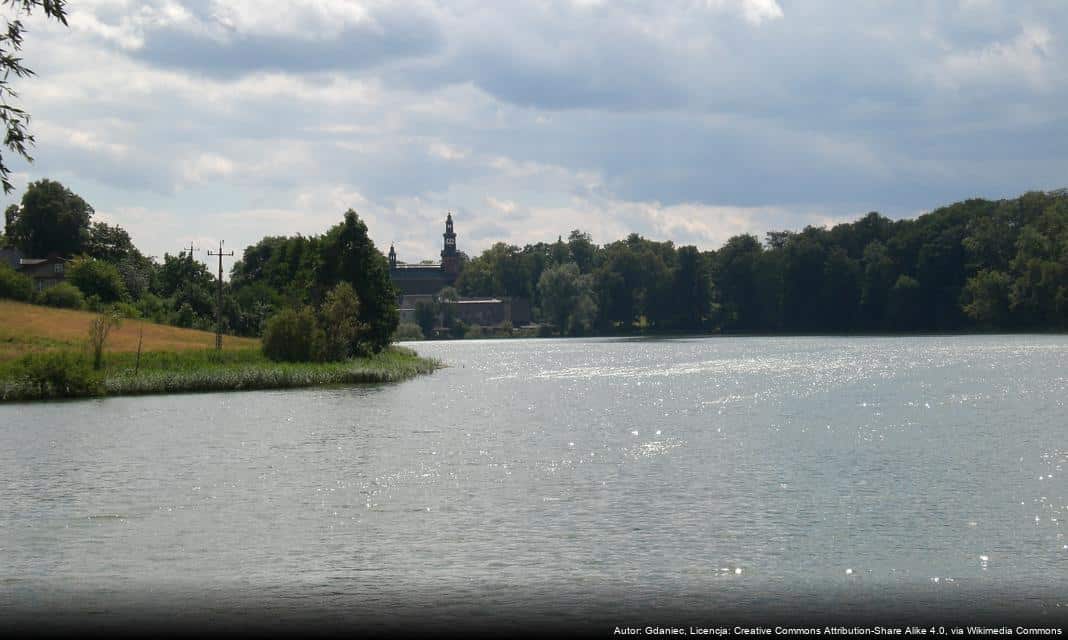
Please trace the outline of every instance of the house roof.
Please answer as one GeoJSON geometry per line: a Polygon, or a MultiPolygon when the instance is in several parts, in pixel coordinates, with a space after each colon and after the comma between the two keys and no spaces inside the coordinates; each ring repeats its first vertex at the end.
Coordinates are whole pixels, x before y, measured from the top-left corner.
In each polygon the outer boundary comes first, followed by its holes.
{"type": "Polygon", "coordinates": [[[30,266],[48,263],[62,262],[66,262],[66,259],[56,256],[51,256],[44,258],[21,258],[18,263],[23,266],[30,266]]]}

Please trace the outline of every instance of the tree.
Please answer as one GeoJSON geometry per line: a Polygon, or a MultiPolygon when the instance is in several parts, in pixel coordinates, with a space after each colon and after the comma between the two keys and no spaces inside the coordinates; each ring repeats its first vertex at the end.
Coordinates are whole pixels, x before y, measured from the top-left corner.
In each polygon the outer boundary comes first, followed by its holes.
{"type": "Polygon", "coordinates": [[[437,314],[436,305],[431,302],[421,301],[416,303],[415,308],[415,319],[422,332],[423,336],[432,336],[433,330],[437,321],[437,314]]]}
{"type": "Polygon", "coordinates": [[[861,284],[860,313],[862,326],[871,329],[878,329],[885,326],[887,301],[890,290],[896,280],[893,263],[888,254],[885,245],[877,240],[873,240],[863,249],[861,284]]]}
{"type": "Polygon", "coordinates": [[[112,264],[85,256],[81,256],[71,261],[67,268],[67,276],[70,282],[80,290],[88,297],[95,296],[102,302],[109,303],[125,300],[127,296],[124,282],[117,268],[112,264]]]}
{"type": "Polygon", "coordinates": [[[581,273],[588,273],[592,269],[593,261],[597,251],[597,247],[593,244],[591,235],[576,229],[571,231],[567,242],[571,258],[579,268],[581,273]]]}
{"type": "Polygon", "coordinates": [[[90,221],[94,211],[90,204],[58,182],[45,179],[30,183],[23,195],[20,206],[12,205],[5,211],[5,234],[24,254],[35,257],[42,257],[54,253],[64,256],[71,256],[82,252],[89,238],[90,221]]]}
{"type": "Polygon", "coordinates": [[[823,281],[821,295],[824,308],[824,317],[820,328],[825,330],[840,331],[848,331],[856,326],[860,305],[862,272],[859,262],[849,257],[844,248],[836,247],[828,254],[824,268],[823,281]]]}
{"type": "Polygon", "coordinates": [[[676,267],[673,273],[670,293],[671,325],[676,328],[692,331],[700,330],[711,311],[712,284],[706,264],[697,248],[693,246],[679,247],[676,267]]]}
{"type": "Polygon", "coordinates": [[[125,230],[118,226],[113,226],[100,222],[94,222],[88,230],[88,235],[83,248],[85,253],[91,257],[117,264],[135,255],[140,256],[140,252],[135,248],[129,235],[125,230]]]}
{"type": "Polygon", "coordinates": [[[562,335],[568,332],[577,334],[586,332],[593,324],[596,317],[597,308],[592,286],[592,277],[580,274],[578,267],[575,263],[570,262],[552,267],[543,272],[538,283],[543,312],[553,323],[562,335]]]}
{"type": "Polygon", "coordinates": [[[888,304],[888,312],[891,329],[901,331],[914,330],[923,326],[924,319],[922,300],[922,290],[918,281],[906,275],[900,275],[889,291],[888,304]]]}
{"type": "Polygon", "coordinates": [[[366,345],[371,352],[377,352],[387,347],[399,322],[399,314],[396,304],[397,295],[390,279],[387,258],[377,250],[368,235],[367,225],[350,208],[344,215],[344,221],[330,230],[321,240],[321,268],[318,273],[320,286],[331,286],[343,280],[351,284],[360,302],[359,322],[367,326],[365,334],[366,345]]]}
{"type": "Polygon", "coordinates": [[[1016,276],[1010,295],[1012,309],[1029,325],[1043,327],[1062,327],[1068,325],[1068,202],[1062,201],[1052,205],[1030,225],[1026,226],[1019,234],[1016,244],[1016,253],[1011,262],[1011,267],[1016,276]]]}
{"type": "Polygon", "coordinates": [[[320,325],[324,333],[324,356],[326,360],[343,360],[351,357],[360,351],[359,337],[363,326],[359,322],[359,301],[352,286],[346,282],[339,283],[327,294],[320,312],[320,325]]]}
{"type": "MultiPolygon", "coordinates": [[[[23,65],[18,53],[22,48],[24,27],[19,19],[8,19],[6,31],[0,38],[0,117],[6,130],[4,144],[10,150],[28,161],[32,161],[27,148],[34,143],[34,136],[28,132],[29,114],[11,102],[19,96],[11,86],[9,78],[13,75],[17,78],[32,76],[34,72],[23,65]]],[[[48,18],[52,18],[67,26],[65,0],[2,0],[2,6],[12,7],[29,15],[35,7],[40,7],[48,18]]],[[[14,189],[10,179],[10,170],[0,154],[0,179],[5,193],[9,193],[14,189]]]]}
{"type": "Polygon", "coordinates": [[[984,269],[968,280],[965,286],[963,296],[964,305],[963,310],[971,318],[983,327],[992,328],[1002,328],[1007,325],[1010,317],[1009,308],[1009,297],[1012,281],[1008,275],[1000,271],[984,269]]]}
{"type": "Polygon", "coordinates": [[[93,355],[93,370],[100,370],[103,363],[103,350],[107,339],[112,328],[119,326],[121,322],[121,318],[118,312],[112,309],[99,314],[90,324],[89,337],[89,345],[93,355]]]}
{"type": "Polygon", "coordinates": [[[152,293],[171,300],[170,306],[176,311],[173,322],[179,326],[190,327],[201,323],[203,319],[213,317],[216,292],[215,278],[204,264],[192,258],[191,254],[181,252],[176,257],[165,253],[163,264],[156,270],[152,293]]]}
{"type": "Polygon", "coordinates": [[[731,237],[724,246],[716,252],[713,262],[714,279],[724,317],[725,328],[735,330],[751,330],[759,324],[760,313],[756,275],[757,261],[763,250],[758,239],[751,234],[731,237]]]}
{"type": "Polygon", "coordinates": [[[579,294],[578,279],[580,275],[578,268],[573,262],[552,267],[543,272],[538,283],[538,288],[541,298],[541,308],[544,315],[548,318],[561,334],[565,333],[568,325],[567,321],[573,311],[578,299],[579,294]]]}
{"type": "Polygon", "coordinates": [[[0,262],[0,298],[6,298],[23,301],[28,300],[33,296],[33,281],[28,277],[15,271],[5,263],[0,262]]]}
{"type": "Polygon", "coordinates": [[[456,289],[452,287],[445,287],[437,294],[435,302],[435,309],[440,311],[442,318],[442,323],[444,327],[451,330],[455,328],[458,322],[456,316],[456,302],[460,299],[456,289]]]}

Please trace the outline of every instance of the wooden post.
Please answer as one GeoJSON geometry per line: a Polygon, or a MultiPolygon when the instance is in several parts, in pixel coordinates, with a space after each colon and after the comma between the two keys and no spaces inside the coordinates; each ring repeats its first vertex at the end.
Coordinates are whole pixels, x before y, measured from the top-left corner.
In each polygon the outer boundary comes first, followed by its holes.
{"type": "Polygon", "coordinates": [[[217,299],[216,318],[216,350],[221,352],[222,344],[222,317],[221,313],[223,288],[222,279],[223,274],[222,265],[222,260],[224,256],[230,257],[234,256],[234,252],[223,253],[223,241],[220,241],[218,253],[213,253],[209,249],[208,256],[219,256],[218,266],[217,299]]]}

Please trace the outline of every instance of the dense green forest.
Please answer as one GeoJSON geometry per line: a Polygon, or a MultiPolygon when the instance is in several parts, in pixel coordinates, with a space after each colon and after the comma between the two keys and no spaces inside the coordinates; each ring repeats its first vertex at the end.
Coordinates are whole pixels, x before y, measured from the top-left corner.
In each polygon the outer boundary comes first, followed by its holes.
{"type": "MultiPolygon", "coordinates": [[[[648,332],[883,332],[985,330],[1062,330],[1068,328],[1068,192],[1062,190],[997,201],[974,199],[943,207],[917,218],[893,221],[873,211],[854,222],[826,228],[768,232],[763,241],[752,235],[735,236],[714,252],[649,240],[636,234],[604,245],[594,244],[589,235],[575,229],[568,237],[519,247],[499,242],[475,258],[462,257],[462,273],[455,286],[461,296],[511,296],[528,298],[545,331],[573,335],[648,332]]],[[[128,314],[185,327],[213,329],[217,280],[205,265],[182,251],[158,261],[139,252],[123,229],[92,221],[93,207],[55,181],[32,182],[19,204],[7,209],[2,243],[35,257],[54,252],[75,258],[67,266],[67,284],[36,294],[9,269],[0,266],[0,297],[32,298],[49,305],[92,308],[117,304],[128,314]]],[[[242,335],[261,336],[271,319],[284,310],[321,309],[338,283],[350,283],[362,342],[378,350],[387,343],[399,324],[385,258],[369,238],[366,225],[350,210],[340,223],[319,236],[267,237],[245,249],[224,285],[223,318],[226,331],[242,335]]]]}
{"type": "Polygon", "coordinates": [[[893,221],[873,211],[855,222],[824,228],[768,232],[763,242],[752,234],[733,237],[715,252],[649,240],[636,235],[598,247],[581,231],[572,231],[567,239],[518,247],[499,243],[467,263],[456,286],[463,296],[521,296],[530,298],[543,317],[565,333],[626,333],[638,330],[696,332],[844,332],[998,330],[1062,330],[1068,327],[1068,191],[1032,192],[1015,199],[995,201],[973,199],[943,207],[914,219],[893,221]]]}

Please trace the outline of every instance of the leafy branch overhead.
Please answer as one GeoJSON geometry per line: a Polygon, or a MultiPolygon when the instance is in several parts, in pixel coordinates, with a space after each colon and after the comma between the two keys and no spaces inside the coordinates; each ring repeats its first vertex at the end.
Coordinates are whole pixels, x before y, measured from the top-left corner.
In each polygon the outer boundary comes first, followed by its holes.
{"type": "MultiPolygon", "coordinates": [[[[21,51],[25,27],[19,18],[8,18],[6,28],[0,35],[0,117],[4,130],[4,146],[25,159],[32,162],[28,149],[36,141],[28,129],[30,115],[17,105],[18,94],[11,85],[11,79],[31,76],[35,73],[23,64],[22,58],[17,54],[21,51]]],[[[14,9],[15,15],[32,13],[35,8],[40,8],[46,16],[67,25],[66,0],[0,0],[0,5],[14,9]]],[[[14,190],[10,178],[11,171],[0,152],[0,181],[6,194],[14,190]]]]}

